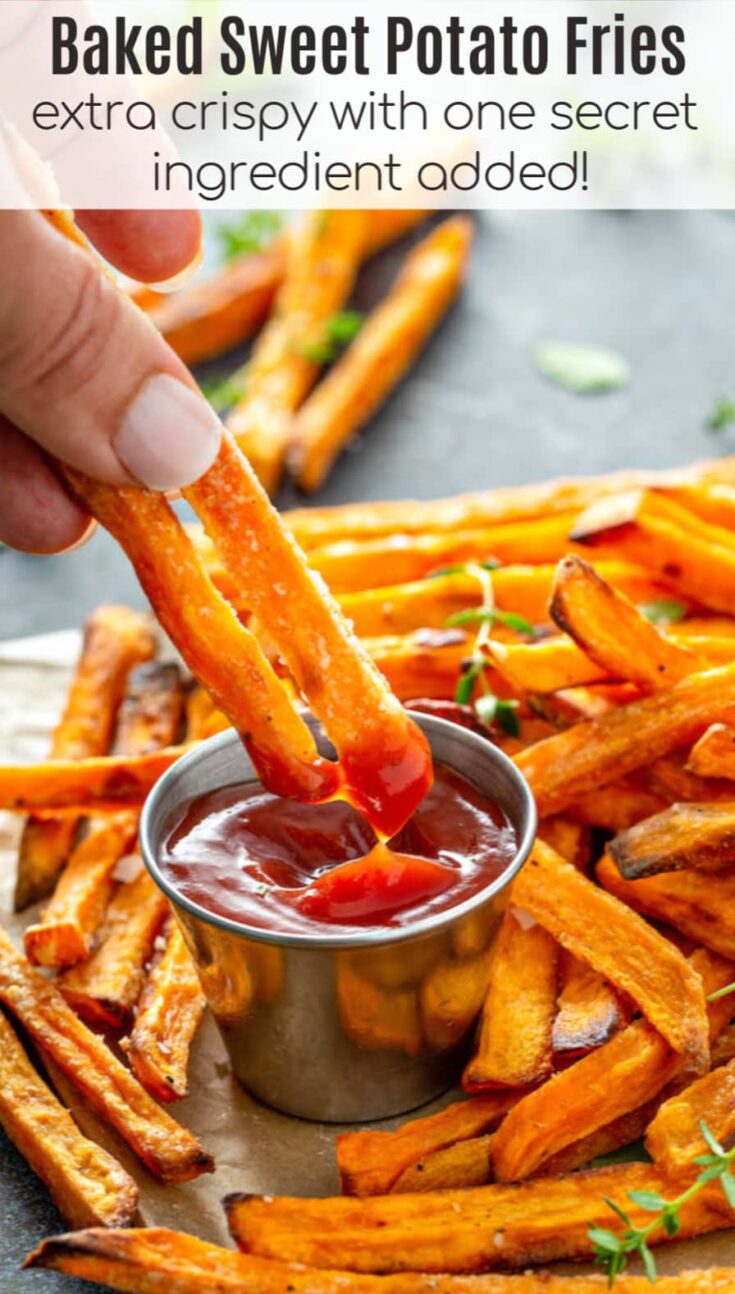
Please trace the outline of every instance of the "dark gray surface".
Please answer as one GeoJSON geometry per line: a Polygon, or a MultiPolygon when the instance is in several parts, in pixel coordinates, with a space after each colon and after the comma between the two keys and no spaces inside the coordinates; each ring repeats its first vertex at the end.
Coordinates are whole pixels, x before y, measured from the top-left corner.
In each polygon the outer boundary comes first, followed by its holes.
{"type": "MultiPolygon", "coordinates": [[[[434,497],[455,491],[628,466],[670,466],[735,448],[735,433],[713,436],[704,427],[715,397],[735,394],[732,340],[735,329],[735,223],[729,215],[700,213],[489,215],[481,221],[467,288],[458,305],[407,381],[352,451],[345,456],[317,501],[333,503],[379,497],[434,497]],[[596,397],[579,397],[550,386],[533,370],[533,344],[545,337],[610,345],[628,356],[633,378],[626,390],[596,397]]],[[[143,601],[125,559],[107,538],[99,535],[85,550],[65,557],[38,559],[8,552],[0,553],[0,639],[76,625],[103,598],[139,605],[143,601]]],[[[89,1288],[45,1274],[17,1272],[18,1259],[42,1237],[59,1229],[59,1219],[16,1152],[0,1139],[0,1291],[16,1294],[89,1288]]],[[[382,292],[401,254],[389,252],[366,272],[358,287],[357,304],[367,306],[382,292]]],[[[285,490],[280,501],[287,506],[297,501],[294,491],[285,490]]]]}

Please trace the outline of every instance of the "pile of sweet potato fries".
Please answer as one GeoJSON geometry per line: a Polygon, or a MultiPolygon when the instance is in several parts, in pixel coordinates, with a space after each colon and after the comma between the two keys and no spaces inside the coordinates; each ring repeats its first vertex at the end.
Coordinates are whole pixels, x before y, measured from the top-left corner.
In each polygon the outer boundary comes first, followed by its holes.
{"type": "Polygon", "coordinates": [[[322,367],[335,358],[334,332],[347,322],[350,336],[361,320],[343,316],[362,263],[422,222],[430,213],[419,210],[347,211],[312,212],[300,218],[261,251],[241,254],[205,280],[166,296],[133,286],[132,297],[142,307],[187,365],[216,357],[253,336],[259,328],[248,364],[227,383],[233,395],[226,423],[270,494],[276,491],[285,465],[305,491],[320,487],[342,449],[369,420],[399,382],[449,308],[461,286],[471,249],[472,223],[464,217],[452,217],[430,231],[405,258],[402,269],[383,301],[366,319],[352,344],[313,392],[322,367]]]}
{"type": "MultiPolygon", "coordinates": [[[[324,1201],[231,1197],[224,1203],[239,1254],[161,1230],[118,1231],[135,1218],[137,1187],[109,1154],[84,1137],[2,1018],[0,1119],[73,1226],[98,1228],[46,1243],[29,1261],[131,1291],[151,1291],[165,1278],[178,1291],[457,1291],[490,1294],[599,1290],[605,1277],[466,1276],[597,1256],[629,1294],[645,1285],[610,1262],[615,1242],[650,1260],[649,1246],[734,1225],[735,1108],[735,617],[735,461],[727,459],[665,474],[627,474],[488,492],[430,503],[363,504],[292,512],[283,518],[355,628],[364,649],[402,701],[471,725],[513,757],[536,795],[542,826],[490,951],[470,937],[448,958],[442,983],[399,986],[402,1015],[417,1045],[444,1045],[478,1017],[477,1038],[464,1073],[465,1098],[390,1132],[353,1131],[336,1140],[344,1198],[324,1201]],[[590,1164],[641,1139],[637,1162],[590,1164]]],[[[147,586],[212,694],[156,659],[156,640],[144,615],[104,606],[88,622],[78,666],[47,764],[0,767],[0,806],[28,811],[19,854],[17,906],[46,896],[46,906],[25,932],[25,958],[4,937],[0,943],[0,1003],[24,1028],[54,1080],[70,1081],[164,1182],[177,1183],[213,1168],[207,1152],[157,1104],[185,1094],[188,1053],[204,1004],[178,929],[135,854],[136,817],[147,788],[187,745],[240,718],[232,668],[210,681],[211,660],[166,582],[183,552],[185,587],[231,613],[233,642],[251,641],[284,698],[308,695],[333,724],[336,703],[346,714],[361,674],[338,676],[332,710],[304,666],[317,594],[298,563],[279,574],[305,613],[291,642],[268,591],[268,555],[259,581],[230,541],[217,501],[236,499],[239,468],[226,445],[215,473],[192,489],[210,536],[181,530],[165,502],[144,492],[83,485],[96,513],[118,530],[142,568],[143,524],[163,525],[175,547],[145,548],[147,586]],[[91,1025],[121,1040],[128,1069],[91,1025]]],[[[735,1270],[719,1270],[658,1279],[662,1294],[735,1289],[735,1270]]],[[[266,512],[243,494],[240,539],[264,534],[266,512]]],[[[380,719],[402,729],[391,706],[380,719]]],[[[342,715],[343,750],[353,737],[342,715]]]]}

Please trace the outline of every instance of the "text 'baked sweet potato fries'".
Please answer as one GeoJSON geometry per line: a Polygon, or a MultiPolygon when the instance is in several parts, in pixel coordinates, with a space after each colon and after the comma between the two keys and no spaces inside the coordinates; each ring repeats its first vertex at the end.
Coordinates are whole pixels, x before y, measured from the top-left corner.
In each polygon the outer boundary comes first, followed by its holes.
{"type": "MultiPolygon", "coordinates": [[[[429,710],[464,724],[511,755],[535,794],[542,826],[490,950],[468,922],[426,984],[376,984],[366,1008],[353,966],[340,977],[338,1006],[362,1044],[441,1050],[479,1025],[464,1073],[465,1098],[393,1131],[350,1131],[336,1142],[343,1197],[321,1201],[231,1196],[225,1206],[240,1255],[170,1231],[86,1231],[49,1242],[29,1261],[129,1290],[232,1290],[437,1290],[518,1294],[605,1288],[605,1277],[476,1274],[595,1257],[629,1294],[643,1286],[622,1270],[634,1253],[654,1272],[653,1245],[734,1224],[735,849],[735,460],[664,474],[636,474],[493,491],[431,504],[405,502],[276,514],[241,445],[271,486],[287,459],[308,487],[321,480],[335,454],[388,392],[455,296],[470,235],[462,218],[443,223],[419,243],[384,303],[311,396],[320,368],[331,358],[329,326],[371,249],[394,235],[353,211],[311,217],[265,252],[259,289],[248,303],[244,269],[209,338],[241,336],[277,304],[255,346],[248,379],[213,467],[183,492],[200,522],[185,528],[165,497],[135,487],[111,488],[63,468],[69,486],[127,551],[158,618],[196,679],[190,688],[177,667],[161,665],[148,621],[118,608],[102,608],[91,621],[50,759],[39,766],[0,765],[0,807],[32,813],[22,840],[16,902],[49,898],[24,935],[27,958],[0,936],[0,1003],[47,1062],[163,1182],[177,1185],[214,1168],[206,1149],[159,1104],[185,1096],[189,1050],[203,1010],[203,997],[181,933],[135,852],[138,810],[154,782],[188,747],[229,723],[239,731],[265,784],[278,793],[309,802],[345,797],[388,839],[407,819],[432,780],[428,748],[409,711],[429,710]],[[307,701],[336,749],[337,762],[322,756],[298,706],[307,701]],[[589,1167],[643,1138],[647,1161],[589,1167]]],[[[134,1220],[136,1188],[116,1161],[86,1139],[29,1061],[6,1016],[0,1121],[51,1191],[70,1225],[119,1228],[134,1220]]],[[[735,1288],[733,1270],[662,1278],[669,1294],[735,1288]]]]}

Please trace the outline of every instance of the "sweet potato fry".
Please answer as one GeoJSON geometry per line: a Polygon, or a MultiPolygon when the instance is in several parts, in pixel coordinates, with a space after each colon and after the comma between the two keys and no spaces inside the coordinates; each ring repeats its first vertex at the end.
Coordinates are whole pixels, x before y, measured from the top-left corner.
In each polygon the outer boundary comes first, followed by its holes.
{"type": "Polygon", "coordinates": [[[412,534],[478,529],[504,522],[527,521],[566,512],[578,513],[599,498],[648,485],[655,487],[678,484],[731,484],[735,477],[735,458],[728,457],[691,465],[687,470],[660,473],[625,471],[595,477],[558,479],[530,485],[506,487],[429,501],[408,500],[356,503],[328,507],[295,509],[285,513],[285,519],[301,546],[307,550],[343,539],[362,540],[399,533],[412,534]]]}
{"type": "Polygon", "coordinates": [[[78,1019],[54,985],[49,982],[14,949],[4,932],[0,932],[0,1000],[20,1022],[40,1049],[62,1068],[94,1109],[101,1113],[153,1173],[167,1183],[183,1182],[213,1169],[213,1161],[193,1135],[179,1125],[153,1101],[130,1072],[118,1061],[103,1041],[78,1019]]]}
{"type": "Polygon", "coordinates": [[[546,1159],[648,1101],[662,1089],[680,1067],[680,1059],[647,1021],[637,1020],[602,1046],[593,1050],[570,1068],[558,1073],[536,1091],[526,1095],[508,1115],[493,1139],[492,1158],[496,1180],[508,1182],[522,1180],[536,1172],[546,1159]]]}
{"type": "MultiPolygon", "coordinates": [[[[33,963],[58,968],[71,965],[88,955],[114,886],[113,871],[119,860],[133,846],[137,830],[137,813],[116,814],[111,820],[92,822],[87,836],[75,849],[39,922],[29,927],[24,936],[26,954],[33,963]]],[[[156,664],[139,667],[131,673],[118,718],[115,749],[124,754],[143,754],[172,744],[179,738],[183,711],[183,685],[179,669],[175,664],[156,664]]]]}
{"type": "Polygon", "coordinates": [[[566,638],[556,637],[532,644],[508,644],[491,640],[486,645],[486,650],[495,668],[515,691],[543,694],[608,681],[611,675],[587,657],[575,643],[566,638]]]}
{"type": "Polygon", "coordinates": [[[282,279],[287,257],[286,239],[278,238],[258,252],[237,257],[204,280],[194,282],[172,294],[163,294],[146,309],[148,316],[182,360],[190,367],[224,353],[251,337],[267,317],[282,279]]]}
{"type": "MultiPolygon", "coordinates": [[[[161,1229],[138,1229],[129,1231],[103,1232],[91,1230],[45,1240],[26,1260],[25,1267],[50,1269],[133,1294],[158,1294],[163,1285],[175,1294],[299,1294],[605,1294],[604,1276],[553,1276],[548,1273],[473,1277],[440,1276],[409,1273],[383,1277],[305,1268],[227,1250],[187,1235],[161,1229]]],[[[710,1269],[657,1278],[657,1294],[728,1294],[732,1279],[732,1268],[710,1269]]],[[[646,1277],[624,1274],[615,1281],[618,1294],[649,1294],[650,1286],[646,1277]]]]}
{"type": "Polygon", "coordinates": [[[590,828],[584,824],[559,814],[559,816],[545,819],[539,829],[540,838],[563,858],[582,872],[586,872],[592,859],[592,844],[590,828]]]}
{"type": "Polygon", "coordinates": [[[194,966],[178,926],[173,919],[166,935],[166,945],[160,958],[150,973],[140,998],[132,1032],[121,1044],[139,1081],[158,1101],[167,1102],[183,1098],[187,1093],[187,1072],[190,1046],[204,1011],[204,998],[194,966]]]}
{"type": "Polygon", "coordinates": [[[559,994],[552,1033],[552,1046],[555,1057],[562,1059],[577,1057],[607,1042],[627,1022],[628,1014],[620,998],[603,977],[570,953],[565,952],[561,960],[560,973],[561,990],[559,994]]]}
{"type": "Polygon", "coordinates": [[[247,368],[247,387],[242,401],[233,408],[226,423],[267,490],[272,493],[278,485],[286,447],[291,417],[315,382],[324,359],[320,358],[325,342],[324,331],[331,316],[340,310],[350,295],[366,241],[369,213],[353,209],[309,213],[290,236],[284,277],[275,300],[272,317],[258,339],[247,368]]]}
{"type": "Polygon", "coordinates": [[[119,886],[108,907],[99,945],[89,958],[67,969],[60,977],[58,983],[64,996],[78,1014],[89,1023],[114,1028],[125,1028],[131,1023],[133,1009],[143,988],[146,964],[152,956],[154,941],[165,923],[169,910],[168,902],[145,871],[141,870],[136,879],[124,882],[119,886]]]}
{"type": "Polygon", "coordinates": [[[0,1125],[34,1171],[46,1185],[65,1222],[72,1226],[124,1226],[132,1221],[137,1210],[138,1192],[134,1182],[110,1154],[85,1137],[32,1065],[5,1016],[0,1011],[0,1125]]]}
{"type": "Polygon", "coordinates": [[[116,755],[93,757],[77,760],[57,760],[31,765],[0,765],[0,808],[11,810],[31,810],[41,813],[47,810],[73,814],[85,810],[111,813],[125,806],[140,807],[157,780],[186,750],[187,746],[177,746],[139,756],[116,755]]]}
{"type": "MultiPolygon", "coordinates": [[[[457,573],[416,581],[344,593],[338,597],[341,608],[360,636],[370,637],[388,634],[401,634],[425,627],[443,627],[450,616],[479,605],[483,597],[479,580],[469,575],[457,573]]],[[[555,565],[505,565],[493,573],[492,581],[495,603],[499,610],[515,612],[537,626],[548,621],[548,606],[555,565]]],[[[595,565],[605,579],[637,602],[652,602],[672,595],[666,586],[654,583],[647,572],[628,563],[603,560],[595,565]]]]}
{"type": "Polygon", "coordinates": [[[663,695],[654,695],[621,707],[600,719],[587,721],[542,742],[516,756],[516,764],[531,783],[541,816],[563,811],[580,796],[621,777],[698,737],[710,723],[731,713],[735,704],[735,664],[691,675],[675,684],[663,695]]]}
{"type": "Polygon", "coordinates": [[[577,556],[569,555],[560,562],[555,577],[550,603],[551,617],[561,630],[568,634],[587,657],[611,677],[630,680],[657,692],[705,666],[693,651],[668,639],[624,595],[613,588],[590,563],[577,556]]]}
{"type": "Polygon", "coordinates": [[[649,490],[636,490],[598,501],[577,519],[569,535],[573,542],[593,547],[614,543],[618,556],[640,564],[663,578],[673,579],[678,589],[713,610],[730,613],[735,589],[735,543],[729,530],[701,519],[672,500],[649,490]]]}
{"type": "MultiPolygon", "coordinates": [[[[128,673],[135,665],[151,657],[155,650],[155,638],[148,618],[121,606],[101,606],[86,623],[81,652],[62,717],[53,736],[50,755],[52,759],[76,759],[105,754],[111,741],[116,714],[128,673]]],[[[78,824],[72,815],[61,820],[30,818],[25,826],[20,845],[15,895],[16,912],[47,895],[70,852],[78,824]]]]}
{"type": "MultiPolygon", "coordinates": [[[[573,1171],[594,1157],[636,1137],[642,1108],[650,1109],[644,1128],[655,1110],[651,1105],[673,1077],[687,1072],[687,1061],[673,1054],[661,1036],[647,1022],[636,1020],[598,1049],[554,1077],[542,1087],[524,1096],[507,1116],[494,1139],[492,1150],[493,1169],[499,1180],[516,1180],[542,1172],[573,1171]],[[631,1121],[635,1122],[636,1131],[626,1137],[631,1121]]],[[[732,964],[703,950],[696,950],[690,961],[690,969],[699,979],[707,995],[731,982],[732,964]]],[[[707,1005],[708,1038],[715,1040],[727,1021],[729,1010],[721,999],[707,1005]]]]}
{"type": "Polygon", "coordinates": [[[728,724],[716,723],[711,725],[691,749],[687,763],[687,769],[696,775],[706,778],[723,778],[735,780],[735,727],[728,724]]]}
{"type": "Polygon", "coordinates": [[[414,988],[386,988],[356,973],[354,968],[343,956],[338,967],[337,984],[337,1003],[341,1025],[346,1035],[359,1046],[369,1050],[397,1050],[411,1056],[417,1055],[422,1049],[423,1039],[417,994],[414,988]]]}
{"type": "Polygon", "coordinates": [[[726,1147],[730,1147],[735,1131],[735,1060],[702,1077],[664,1103],[649,1126],[645,1140],[646,1148],[659,1168],[672,1177],[686,1172],[698,1156],[706,1154],[708,1149],[701,1127],[703,1121],[716,1140],[726,1147]]]}
{"type": "Polygon", "coordinates": [[[446,957],[436,965],[419,986],[419,1004],[423,1034],[430,1048],[444,1050],[459,1042],[468,1032],[481,1010],[487,989],[490,959],[489,953],[485,951],[474,956],[463,958],[446,957]]]}
{"type": "MultiPolygon", "coordinates": [[[[644,1226],[652,1216],[626,1198],[630,1191],[660,1191],[665,1197],[673,1185],[651,1165],[629,1164],[559,1177],[542,1178],[516,1185],[496,1185],[427,1194],[393,1194],[377,1198],[313,1200],[231,1195],[225,1201],[230,1229],[239,1248],[255,1254],[314,1265],[327,1261],[353,1271],[387,1272],[414,1271],[455,1273],[524,1268],[529,1265],[590,1256],[592,1246],[587,1233],[591,1226],[621,1229],[604,1200],[611,1199],[629,1213],[633,1226],[644,1226]]],[[[713,1183],[682,1208],[680,1238],[724,1228],[732,1225],[732,1214],[717,1183],[713,1183]]],[[[650,1239],[653,1244],[665,1241],[664,1231],[656,1231],[650,1239]]]]}
{"type": "Polygon", "coordinates": [[[472,642],[470,636],[460,629],[441,629],[437,630],[419,630],[412,634],[403,636],[387,636],[362,640],[363,647],[389,683],[391,689],[400,700],[405,701],[418,697],[449,700],[454,697],[462,664],[471,652],[472,642]]]}
{"type": "Polygon", "coordinates": [[[463,1086],[468,1093],[490,1087],[519,1087],[539,1082],[550,1073],[552,1064],[552,1029],[556,1008],[559,946],[544,928],[515,907],[510,907],[506,912],[492,952],[490,973],[477,1052],[466,1067],[463,1077],[463,1086]],[[524,1021],[522,1030],[518,1029],[519,1011],[524,1021]]]}
{"type": "Polygon", "coordinates": [[[453,217],[430,232],[408,255],[392,289],[366,321],[354,343],[302,407],[290,428],[288,461],[301,488],[312,491],[320,487],[340,451],[377,410],[409,368],[448,309],[461,286],[471,245],[472,223],[464,217],[453,217]]]}
{"type": "Polygon", "coordinates": [[[588,1168],[597,1159],[628,1146],[642,1139],[646,1129],[662,1100],[661,1092],[653,1100],[640,1107],[621,1116],[580,1140],[569,1145],[545,1161],[535,1176],[553,1176],[577,1171],[581,1168],[588,1168]]]}
{"type": "Polygon", "coordinates": [[[669,802],[706,802],[727,804],[733,802],[733,785],[730,780],[721,778],[703,778],[692,772],[685,766],[689,754],[684,750],[677,750],[638,770],[636,777],[640,783],[669,802]]]}
{"type": "Polygon", "coordinates": [[[569,549],[568,532],[574,516],[569,513],[526,522],[508,523],[477,530],[461,530],[414,535],[399,533],[365,541],[342,540],[309,550],[309,563],[326,581],[333,593],[342,594],[374,588],[378,579],[383,584],[400,584],[420,580],[431,572],[452,564],[495,557],[502,564],[544,564],[560,559],[569,549]]]}
{"type": "Polygon", "coordinates": [[[404,1171],[391,1188],[391,1193],[429,1192],[439,1190],[466,1188],[485,1184],[492,1179],[492,1163],[490,1153],[493,1135],[487,1134],[483,1136],[459,1142],[424,1156],[404,1171]]]}
{"type": "Polygon", "coordinates": [[[436,1114],[414,1119],[391,1132],[370,1130],[344,1133],[337,1137],[337,1158],[342,1190],[345,1195],[360,1196],[386,1194],[407,1169],[429,1155],[493,1130],[521,1095],[516,1092],[498,1091],[455,1102],[436,1114]]]}
{"type": "Polygon", "coordinates": [[[732,804],[678,803],[617,835],[609,844],[609,851],[622,877],[629,882],[651,875],[689,868],[715,872],[726,870],[735,862],[735,798],[732,804]]]}
{"type": "Polygon", "coordinates": [[[721,874],[716,876],[692,870],[686,870],[646,877],[633,881],[624,880],[612,858],[606,854],[597,866],[597,878],[607,891],[615,895],[632,909],[664,922],[696,942],[702,944],[724,957],[735,960],[735,876],[721,874]]]}
{"type": "Polygon", "coordinates": [[[631,777],[621,779],[597,790],[591,791],[579,797],[569,809],[569,814],[575,820],[592,827],[599,827],[611,832],[621,832],[638,822],[663,810],[666,800],[654,791],[639,785],[631,777]]]}
{"type": "Polygon", "coordinates": [[[670,1046],[702,1072],[708,1066],[708,1037],[706,1007],[700,979],[677,950],[622,903],[613,900],[541,841],[537,841],[531,857],[513,884],[513,900],[554,936],[570,952],[582,959],[622,993],[630,997],[670,1046]]]}
{"type": "Polygon", "coordinates": [[[24,934],[24,944],[27,957],[34,964],[58,969],[78,962],[89,954],[114,885],[113,872],[120,859],[133,847],[137,834],[137,812],[130,811],[95,821],[86,836],[74,850],[52,897],[39,922],[28,927],[24,934]]]}
{"type": "MultiPolygon", "coordinates": [[[[343,618],[337,606],[308,567],[303,556],[290,539],[251,469],[227,435],[215,463],[201,479],[184,490],[234,579],[248,591],[250,610],[267,629],[298,687],[323,724],[339,755],[344,794],[368,815],[373,825],[390,837],[404,823],[431,783],[431,763],[426,739],[401,706],[343,618]],[[400,796],[391,796],[385,785],[392,781],[404,788],[400,796]]],[[[265,781],[275,791],[273,771],[265,781]]],[[[334,778],[334,766],[327,764],[327,769],[334,778]]]]}

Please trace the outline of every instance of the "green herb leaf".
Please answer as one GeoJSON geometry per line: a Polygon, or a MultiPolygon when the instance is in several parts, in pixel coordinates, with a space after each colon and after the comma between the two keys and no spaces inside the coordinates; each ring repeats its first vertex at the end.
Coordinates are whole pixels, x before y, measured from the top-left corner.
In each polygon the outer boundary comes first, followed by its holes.
{"type": "Polygon", "coordinates": [[[240,255],[262,250],[280,229],[283,223],[283,217],[279,212],[254,210],[243,213],[237,221],[221,223],[215,228],[215,234],[220,245],[221,254],[224,261],[229,261],[240,255]]]}
{"type": "Polygon", "coordinates": [[[476,574],[477,568],[484,571],[493,571],[499,569],[501,564],[497,559],[490,557],[476,562],[465,562],[453,564],[437,568],[429,573],[425,578],[434,579],[456,574],[464,574],[469,575],[476,574]]]}
{"type": "Polygon", "coordinates": [[[593,1244],[599,1249],[603,1250],[608,1253],[616,1253],[620,1250],[621,1244],[619,1237],[614,1233],[608,1230],[596,1227],[591,1227],[588,1232],[588,1237],[593,1244]]]}
{"type": "Polygon", "coordinates": [[[713,1155],[720,1157],[725,1156],[726,1152],[720,1143],[716,1139],[704,1120],[700,1120],[699,1124],[700,1130],[707,1146],[713,1155]]]}
{"type": "Polygon", "coordinates": [[[365,315],[361,312],[354,310],[346,310],[335,314],[327,323],[326,329],[329,340],[339,347],[344,348],[351,342],[360,330],[365,320],[365,315]]]}
{"type": "Polygon", "coordinates": [[[475,704],[476,713],[482,722],[489,726],[495,724],[508,735],[515,736],[520,736],[520,725],[517,713],[518,701],[510,701],[499,698],[492,693],[488,693],[478,698],[475,704]]]}
{"type": "Polygon", "coordinates": [[[200,383],[200,389],[215,411],[219,413],[237,403],[244,397],[247,385],[247,377],[245,369],[239,369],[223,378],[210,381],[204,381],[200,383]]]}
{"type": "Polygon", "coordinates": [[[674,1236],[679,1232],[681,1224],[677,1212],[665,1211],[662,1218],[663,1226],[667,1235],[674,1236]]]}
{"type": "Polygon", "coordinates": [[[519,633],[535,639],[537,636],[535,628],[523,617],[514,613],[500,611],[495,608],[485,607],[478,607],[455,613],[445,621],[447,627],[453,627],[468,624],[490,624],[501,623],[519,633]]]}
{"type": "Polygon", "coordinates": [[[365,317],[361,312],[350,310],[337,313],[325,322],[323,329],[323,336],[319,339],[298,344],[297,349],[299,354],[316,364],[327,364],[336,359],[340,352],[348,346],[362,327],[365,317]]]}
{"type": "Polygon", "coordinates": [[[675,600],[663,599],[649,603],[639,604],[638,609],[644,617],[657,627],[664,627],[681,621],[686,614],[687,609],[685,605],[675,600]]]}
{"type": "Polygon", "coordinates": [[[630,1200],[646,1211],[651,1212],[660,1212],[666,1208],[667,1202],[659,1193],[651,1191],[634,1191],[629,1193],[630,1200]]]}
{"type": "Polygon", "coordinates": [[[730,1208],[735,1209],[735,1178],[728,1169],[721,1174],[721,1182],[722,1188],[730,1208]]]}
{"type": "Polygon", "coordinates": [[[644,1241],[641,1245],[639,1250],[645,1273],[650,1283],[654,1283],[656,1279],[656,1264],[652,1253],[647,1243],[644,1241]]]}
{"type": "Polygon", "coordinates": [[[735,422],[735,401],[725,397],[720,397],[715,402],[712,410],[707,420],[707,427],[709,431],[716,432],[723,430],[727,427],[735,422]]]}
{"type": "Polygon", "coordinates": [[[486,661],[474,659],[461,673],[455,690],[455,703],[466,705],[470,703],[474,689],[475,682],[485,667],[486,661]]]}
{"type": "Polygon", "coordinates": [[[579,393],[592,393],[615,389],[624,385],[629,379],[629,367],[624,358],[615,352],[601,347],[573,344],[549,340],[538,344],[535,353],[535,362],[538,369],[547,379],[569,390],[579,393]]]}

